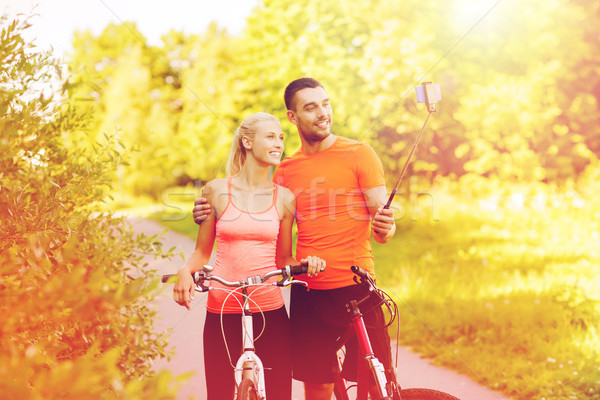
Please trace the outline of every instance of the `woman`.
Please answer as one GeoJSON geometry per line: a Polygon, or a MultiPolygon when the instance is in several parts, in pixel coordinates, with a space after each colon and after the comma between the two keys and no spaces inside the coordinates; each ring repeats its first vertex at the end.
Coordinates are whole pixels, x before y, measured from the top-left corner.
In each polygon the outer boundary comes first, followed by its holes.
{"type": "MultiPolygon", "coordinates": [[[[211,205],[211,213],[199,227],[195,251],[178,273],[179,278],[173,289],[175,302],[189,309],[194,292],[194,285],[191,274],[208,262],[216,237],[217,249],[214,273],[230,281],[235,281],[251,275],[261,275],[268,271],[288,265],[301,264],[291,256],[292,242],[292,228],[295,211],[295,198],[289,190],[272,183],[268,174],[268,168],[279,164],[284,147],[282,129],[278,120],[270,114],[256,113],[245,118],[235,133],[227,167],[227,178],[213,180],[204,187],[203,194],[211,205]]],[[[232,399],[234,388],[233,370],[228,353],[234,364],[241,351],[241,321],[240,296],[229,296],[224,290],[209,291],[207,302],[207,314],[204,331],[204,353],[208,400],[232,399]],[[223,340],[222,331],[226,336],[226,344],[223,340]],[[221,317],[225,326],[221,330],[221,317]]],[[[274,286],[250,288],[252,312],[263,311],[265,318],[265,331],[255,342],[256,352],[264,364],[267,396],[273,399],[291,399],[291,365],[289,351],[289,325],[280,289],[274,286]]],[[[325,261],[312,255],[300,262],[309,264],[308,275],[313,276],[325,267],[325,261]]],[[[254,332],[261,332],[263,319],[254,317],[254,332]]]]}

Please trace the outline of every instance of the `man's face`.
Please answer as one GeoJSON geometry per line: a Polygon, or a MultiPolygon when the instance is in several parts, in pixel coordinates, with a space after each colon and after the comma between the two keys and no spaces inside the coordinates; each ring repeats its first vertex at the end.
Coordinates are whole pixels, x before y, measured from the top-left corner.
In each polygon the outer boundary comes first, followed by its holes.
{"type": "Polygon", "coordinates": [[[297,126],[298,131],[305,141],[312,143],[320,142],[330,135],[333,119],[330,101],[325,90],[321,87],[309,88],[302,89],[296,93],[292,100],[292,110],[288,110],[287,114],[290,122],[297,126]]]}

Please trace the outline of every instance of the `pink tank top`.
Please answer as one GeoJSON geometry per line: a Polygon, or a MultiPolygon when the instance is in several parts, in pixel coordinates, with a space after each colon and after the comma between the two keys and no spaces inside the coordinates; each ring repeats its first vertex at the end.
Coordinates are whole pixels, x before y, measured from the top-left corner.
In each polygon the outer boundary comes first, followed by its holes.
{"type": "MultiPolygon", "coordinates": [[[[220,276],[229,281],[237,281],[253,275],[262,275],[276,268],[276,248],[279,231],[280,219],[276,206],[278,186],[275,185],[272,204],[267,210],[256,213],[250,213],[243,211],[236,207],[232,200],[231,193],[231,178],[228,178],[228,203],[216,223],[216,235],[217,251],[213,274],[220,276]]],[[[276,286],[257,286],[247,288],[250,295],[250,308],[252,312],[274,310],[282,307],[284,303],[280,288],[276,286]]],[[[209,291],[207,302],[207,310],[214,313],[241,313],[243,301],[240,289],[228,297],[229,292],[218,289],[209,291]]],[[[212,281],[211,285],[216,288],[225,287],[216,281],[212,281]]],[[[278,278],[274,277],[267,282],[274,282],[278,278]]]]}

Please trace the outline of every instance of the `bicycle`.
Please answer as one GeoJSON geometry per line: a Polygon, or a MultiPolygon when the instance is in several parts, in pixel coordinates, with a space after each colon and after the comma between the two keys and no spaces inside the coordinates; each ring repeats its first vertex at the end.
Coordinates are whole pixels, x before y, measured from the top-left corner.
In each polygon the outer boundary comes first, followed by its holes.
{"type": "MultiPolygon", "coordinates": [[[[235,388],[235,400],[266,400],[266,394],[264,368],[262,362],[255,352],[254,344],[253,315],[250,309],[250,299],[248,293],[248,287],[262,285],[274,285],[282,287],[294,284],[299,284],[307,286],[306,282],[299,280],[290,280],[293,276],[307,273],[308,267],[304,265],[298,266],[289,266],[271,271],[262,276],[257,275],[248,277],[244,280],[234,282],[228,281],[216,275],[212,275],[212,266],[204,265],[201,270],[194,273],[195,290],[199,292],[206,292],[216,289],[206,284],[206,282],[213,280],[229,287],[242,289],[243,304],[241,308],[242,330],[242,345],[243,353],[238,359],[234,368],[235,388]],[[279,281],[272,283],[265,283],[270,277],[281,276],[279,281]]],[[[162,276],[161,282],[165,283],[178,275],[172,274],[162,276]]]]}
{"type": "MultiPolygon", "coordinates": [[[[353,265],[351,269],[355,275],[354,280],[357,284],[365,286],[370,293],[360,300],[352,300],[345,305],[351,317],[351,323],[343,335],[337,340],[338,352],[340,352],[345,344],[352,336],[356,335],[358,346],[358,372],[356,385],[349,385],[340,373],[338,378],[334,385],[334,395],[337,400],[350,400],[348,390],[355,386],[357,390],[357,400],[368,400],[370,390],[377,400],[460,400],[449,394],[432,389],[418,388],[403,389],[394,381],[388,381],[382,364],[374,355],[363,318],[359,306],[369,299],[374,295],[378,297],[379,306],[384,305],[388,308],[392,317],[387,326],[392,324],[397,314],[397,305],[385,292],[377,287],[374,281],[365,270],[353,265]]],[[[340,367],[342,363],[339,357],[340,367]]]]}

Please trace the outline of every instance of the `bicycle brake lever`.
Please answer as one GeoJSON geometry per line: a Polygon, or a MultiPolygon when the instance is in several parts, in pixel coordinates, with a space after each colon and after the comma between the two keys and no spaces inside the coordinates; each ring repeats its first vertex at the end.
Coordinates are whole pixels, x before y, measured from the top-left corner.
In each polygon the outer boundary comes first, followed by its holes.
{"type": "Polygon", "coordinates": [[[353,280],[356,284],[364,285],[367,286],[369,292],[373,292],[374,281],[369,276],[365,277],[361,277],[355,276],[354,275],[353,280]]]}
{"type": "Polygon", "coordinates": [[[198,271],[193,274],[193,279],[196,286],[196,291],[205,292],[209,290],[209,286],[205,285],[206,276],[208,276],[203,272],[198,271]]]}
{"type": "Polygon", "coordinates": [[[308,287],[308,283],[300,280],[290,280],[289,276],[277,282],[277,286],[281,286],[282,287],[287,286],[293,284],[300,284],[306,286],[304,287],[308,287]]]}
{"type": "Polygon", "coordinates": [[[277,281],[276,285],[282,287],[287,286],[285,285],[291,284],[288,282],[290,282],[289,278],[285,277],[287,278],[282,279],[277,281]]]}

